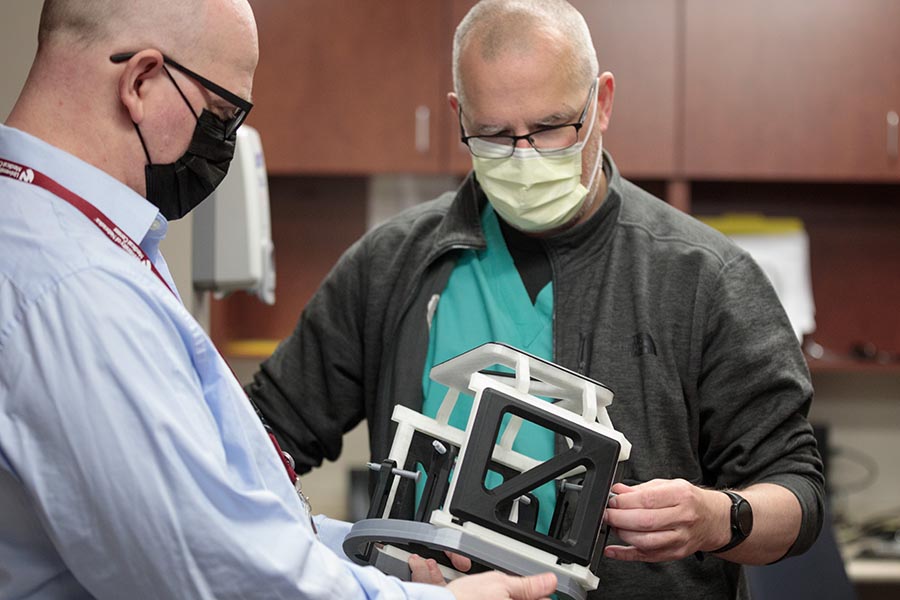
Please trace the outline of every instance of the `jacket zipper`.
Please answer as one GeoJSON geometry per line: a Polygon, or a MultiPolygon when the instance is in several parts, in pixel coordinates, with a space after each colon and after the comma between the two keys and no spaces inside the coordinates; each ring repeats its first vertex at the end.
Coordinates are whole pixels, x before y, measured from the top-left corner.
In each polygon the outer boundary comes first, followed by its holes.
{"type": "Polygon", "coordinates": [[[412,288],[405,299],[397,320],[388,342],[382,354],[383,359],[379,371],[379,383],[376,398],[385,397],[392,383],[391,370],[395,351],[394,346],[399,328],[419,291],[424,272],[439,259],[449,252],[456,250],[468,250],[478,247],[473,245],[453,244],[436,252],[435,256],[424,265],[417,274],[414,280],[419,283],[416,287],[412,288]]]}

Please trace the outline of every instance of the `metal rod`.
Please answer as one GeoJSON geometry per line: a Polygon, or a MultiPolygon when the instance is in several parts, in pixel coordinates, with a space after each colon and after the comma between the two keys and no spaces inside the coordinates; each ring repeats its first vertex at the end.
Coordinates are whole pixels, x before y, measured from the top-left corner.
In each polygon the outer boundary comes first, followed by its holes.
{"type": "MultiPolygon", "coordinates": [[[[415,471],[411,471],[397,468],[393,468],[390,472],[394,475],[415,481],[417,482],[421,472],[415,471]]],[[[382,465],[378,463],[368,462],[367,466],[370,470],[377,471],[382,471],[382,465]]]]}

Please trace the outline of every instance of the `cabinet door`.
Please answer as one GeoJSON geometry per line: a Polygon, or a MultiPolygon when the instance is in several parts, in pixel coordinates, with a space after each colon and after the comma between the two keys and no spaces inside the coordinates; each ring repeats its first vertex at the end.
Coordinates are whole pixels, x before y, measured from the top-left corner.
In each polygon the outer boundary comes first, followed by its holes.
{"type": "Polygon", "coordinates": [[[361,174],[392,172],[433,172],[438,170],[440,150],[435,143],[435,113],[440,97],[440,37],[443,14],[441,3],[416,0],[367,1],[349,0],[257,0],[252,3],[259,29],[260,59],[254,86],[254,109],[247,122],[260,131],[270,173],[361,174]]]}
{"type": "Polygon", "coordinates": [[[900,3],[895,0],[756,0],[749,2],[723,2],[719,0],[686,0],[685,163],[688,177],[829,180],[900,180],[900,164],[897,157],[897,116],[900,105],[900,3]]]}
{"type": "MultiPolygon", "coordinates": [[[[630,177],[665,178],[675,175],[676,120],[677,0],[572,0],[572,4],[584,15],[590,29],[598,55],[601,71],[611,71],[617,80],[613,113],[609,129],[604,139],[604,147],[609,150],[623,174],[630,177]]],[[[456,172],[468,170],[471,164],[467,151],[458,141],[459,135],[455,119],[448,119],[449,152],[451,168],[456,172]]],[[[453,0],[451,32],[475,2],[471,0],[453,0]]],[[[448,92],[452,87],[448,65],[444,81],[448,92]]]]}

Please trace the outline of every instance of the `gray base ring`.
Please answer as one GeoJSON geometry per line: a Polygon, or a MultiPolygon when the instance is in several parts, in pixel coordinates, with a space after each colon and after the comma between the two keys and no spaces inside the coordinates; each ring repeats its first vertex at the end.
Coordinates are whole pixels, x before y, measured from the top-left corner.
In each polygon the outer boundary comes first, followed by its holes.
{"type": "MultiPolygon", "coordinates": [[[[368,563],[363,556],[364,549],[368,543],[384,543],[400,545],[417,543],[434,550],[455,552],[495,570],[518,575],[529,575],[548,572],[547,565],[503,550],[472,535],[456,529],[435,526],[429,523],[396,519],[367,519],[355,523],[343,543],[343,550],[350,559],[360,564],[371,564],[386,573],[407,581],[411,578],[408,563],[384,553],[374,546],[368,563]]],[[[556,572],[558,594],[568,600],[585,600],[587,593],[576,580],[569,576],[556,572]]]]}

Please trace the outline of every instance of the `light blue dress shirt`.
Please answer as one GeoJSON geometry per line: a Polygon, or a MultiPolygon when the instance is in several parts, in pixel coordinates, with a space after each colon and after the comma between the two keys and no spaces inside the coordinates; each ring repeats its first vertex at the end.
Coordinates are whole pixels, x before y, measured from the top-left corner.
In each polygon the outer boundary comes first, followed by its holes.
{"type": "MultiPolygon", "coordinates": [[[[239,385],[199,324],[153,273],[113,243],[75,208],[42,188],[0,177],[0,598],[420,598],[453,598],[445,589],[400,582],[370,567],[360,568],[330,551],[323,540],[337,548],[347,525],[319,518],[323,536],[317,538],[272,446],[239,385]]],[[[154,206],[112,177],[66,153],[18,130],[0,126],[0,156],[39,170],[95,205],[140,245],[174,289],[158,246],[167,224],[154,206]]]]}

